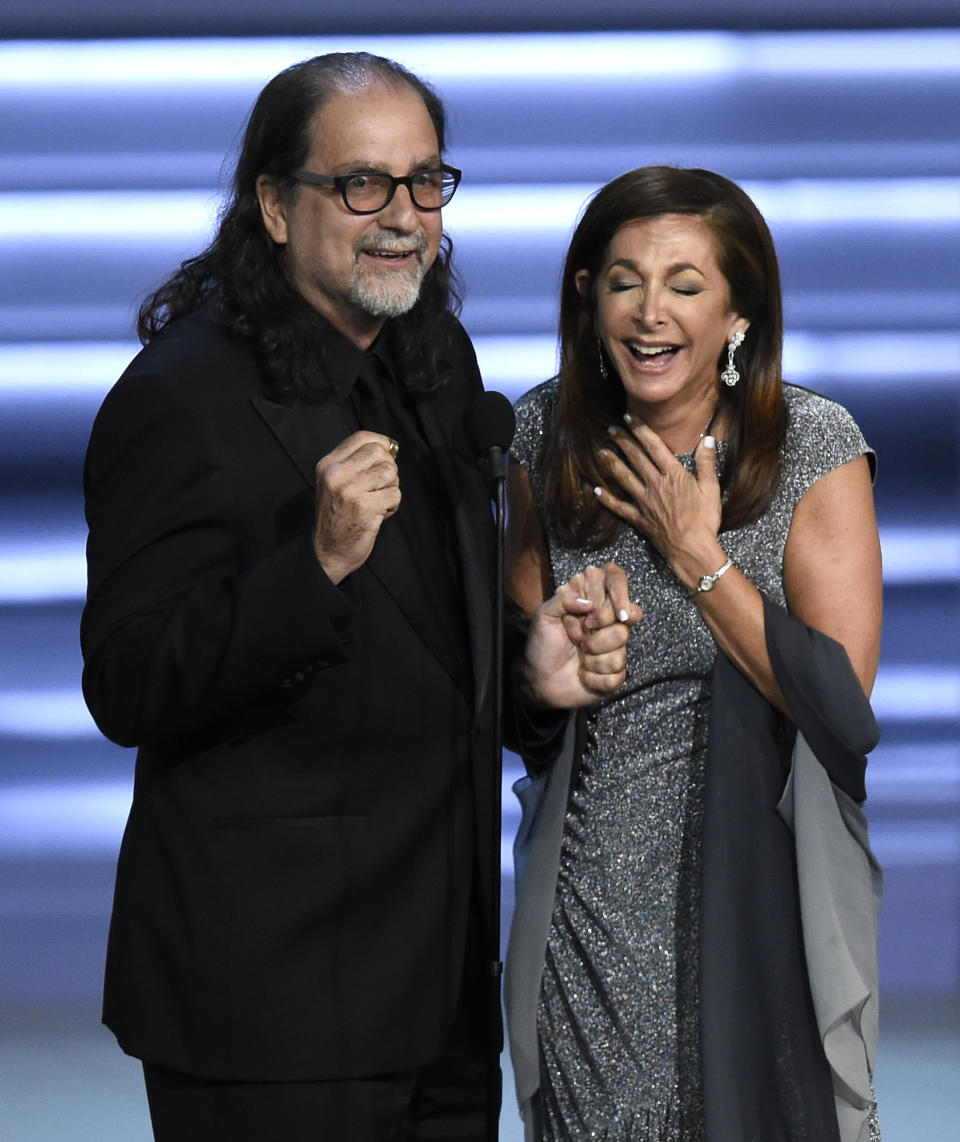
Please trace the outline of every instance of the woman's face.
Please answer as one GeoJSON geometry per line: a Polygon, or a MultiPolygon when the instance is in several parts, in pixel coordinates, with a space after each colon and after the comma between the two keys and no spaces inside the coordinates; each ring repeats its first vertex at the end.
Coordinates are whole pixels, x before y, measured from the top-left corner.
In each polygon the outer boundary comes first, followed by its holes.
{"type": "Polygon", "coordinates": [[[727,342],[737,330],[745,331],[749,323],[732,310],[728,283],[718,267],[715,238],[706,223],[696,216],[668,214],[629,222],[616,232],[595,282],[586,270],[577,274],[577,285],[583,295],[593,288],[600,339],[624,386],[628,410],[642,415],[671,406],[672,411],[700,408],[719,388],[718,360],[727,342]]]}

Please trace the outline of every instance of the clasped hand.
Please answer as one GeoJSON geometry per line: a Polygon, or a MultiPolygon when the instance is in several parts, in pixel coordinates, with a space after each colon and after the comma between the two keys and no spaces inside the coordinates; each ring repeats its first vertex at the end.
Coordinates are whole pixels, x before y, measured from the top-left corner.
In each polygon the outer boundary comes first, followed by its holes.
{"type": "Polygon", "coordinates": [[[616,563],[607,563],[603,569],[591,566],[572,578],[538,608],[533,616],[522,669],[524,686],[535,701],[547,706],[569,709],[587,705],[609,694],[623,683],[626,677],[627,647],[630,630],[642,617],[642,609],[630,600],[626,575],[616,563]]]}

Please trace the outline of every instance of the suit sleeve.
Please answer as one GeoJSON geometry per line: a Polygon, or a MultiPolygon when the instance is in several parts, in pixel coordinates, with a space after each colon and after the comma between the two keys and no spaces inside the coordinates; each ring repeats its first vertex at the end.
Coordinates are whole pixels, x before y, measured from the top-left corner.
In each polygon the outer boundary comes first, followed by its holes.
{"type": "Polygon", "coordinates": [[[309,534],[270,549],[261,560],[249,563],[242,550],[238,496],[221,453],[217,426],[198,413],[175,384],[161,376],[139,374],[122,379],[107,398],[93,428],[83,475],[88,525],[88,596],[81,627],[84,695],[95,721],[108,738],[127,746],[196,734],[292,687],[308,672],[346,660],[353,607],[344,592],[330,582],[315,558],[309,534]]]}
{"type": "Polygon", "coordinates": [[[543,771],[553,763],[563,746],[570,710],[534,706],[524,694],[517,681],[518,669],[523,659],[530,622],[509,599],[504,610],[504,645],[503,740],[506,747],[520,755],[528,771],[535,774],[543,771]]]}

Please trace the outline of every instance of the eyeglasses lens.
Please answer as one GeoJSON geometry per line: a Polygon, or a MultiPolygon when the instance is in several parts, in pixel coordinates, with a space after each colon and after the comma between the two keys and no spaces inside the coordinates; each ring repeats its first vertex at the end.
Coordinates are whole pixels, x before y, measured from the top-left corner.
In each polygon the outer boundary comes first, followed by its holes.
{"type": "MultiPolygon", "coordinates": [[[[364,212],[372,212],[384,207],[391,196],[393,181],[390,177],[376,174],[358,174],[350,178],[346,185],[346,197],[349,208],[364,212]]],[[[410,183],[411,195],[415,205],[423,209],[436,209],[448,204],[456,188],[456,178],[443,170],[422,171],[413,176],[410,183]]]]}

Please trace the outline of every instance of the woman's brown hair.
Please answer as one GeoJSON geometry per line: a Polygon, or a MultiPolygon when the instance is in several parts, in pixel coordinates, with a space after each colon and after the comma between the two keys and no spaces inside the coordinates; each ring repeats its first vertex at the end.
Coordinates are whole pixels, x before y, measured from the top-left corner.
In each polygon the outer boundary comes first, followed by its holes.
{"type": "Polygon", "coordinates": [[[548,443],[544,511],[563,541],[574,546],[600,546],[613,540],[623,524],[583,490],[605,482],[606,474],[597,461],[598,450],[609,444],[608,425],[619,422],[625,410],[624,390],[616,374],[601,375],[595,315],[594,285],[616,231],[631,221],[669,214],[691,215],[703,220],[715,237],[719,267],[730,288],[732,308],[751,323],[736,360],[741,379],[735,388],[722,387],[720,399],[730,411],[731,427],[723,482],[725,495],[721,530],[740,526],[759,516],[770,502],[779,480],[779,453],[787,430],[781,371],[783,324],[779,269],[772,239],[761,213],[742,189],[728,179],[707,170],[652,166],[625,173],[602,188],[589,203],[571,239],[561,282],[560,319],[560,396],[556,437],[548,443]],[[588,271],[592,285],[581,294],[575,279],[580,270],[588,271]]]}

